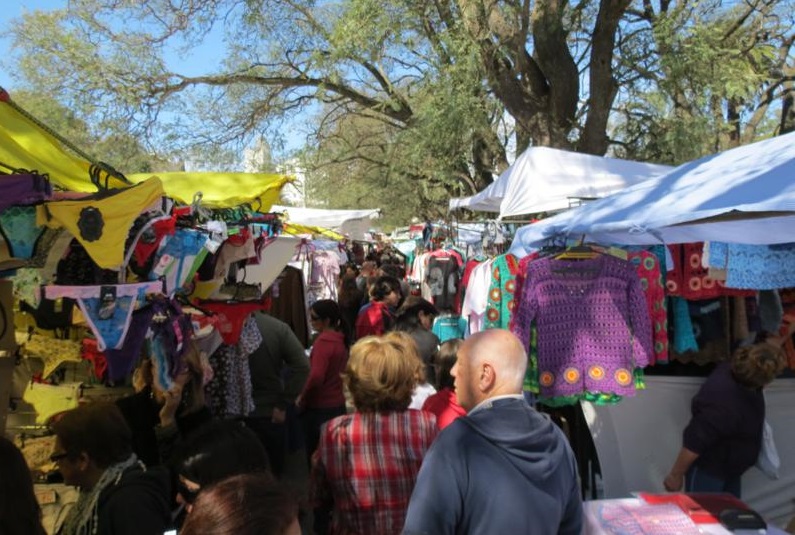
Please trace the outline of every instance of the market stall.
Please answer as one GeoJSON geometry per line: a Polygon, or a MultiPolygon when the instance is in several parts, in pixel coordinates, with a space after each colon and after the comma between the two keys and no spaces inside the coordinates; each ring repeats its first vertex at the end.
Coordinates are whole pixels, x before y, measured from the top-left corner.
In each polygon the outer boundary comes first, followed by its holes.
{"type": "Polygon", "coordinates": [[[584,200],[603,197],[667,172],[671,169],[666,166],[596,156],[543,147],[530,147],[486,189],[471,197],[450,200],[448,209],[465,208],[478,211],[499,212],[500,218],[544,212],[551,212],[568,209],[584,200]]]}

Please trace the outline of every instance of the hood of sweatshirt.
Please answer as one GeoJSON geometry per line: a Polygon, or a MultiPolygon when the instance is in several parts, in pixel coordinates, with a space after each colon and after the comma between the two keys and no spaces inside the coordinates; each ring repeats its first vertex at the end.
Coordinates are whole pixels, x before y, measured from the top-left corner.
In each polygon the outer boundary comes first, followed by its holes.
{"type": "Polygon", "coordinates": [[[459,421],[469,426],[486,440],[494,444],[507,454],[507,459],[516,466],[519,472],[529,479],[538,482],[547,480],[555,474],[561,463],[570,463],[568,453],[569,447],[564,434],[549,418],[533,409],[522,399],[508,398],[493,401],[491,405],[479,409],[459,421]]]}

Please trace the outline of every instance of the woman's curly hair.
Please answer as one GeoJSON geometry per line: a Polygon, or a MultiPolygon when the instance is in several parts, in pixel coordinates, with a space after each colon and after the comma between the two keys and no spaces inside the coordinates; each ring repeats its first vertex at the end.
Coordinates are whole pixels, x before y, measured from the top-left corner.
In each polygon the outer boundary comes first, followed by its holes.
{"type": "Polygon", "coordinates": [[[343,380],[353,399],[357,411],[364,412],[398,411],[407,409],[417,384],[424,381],[424,366],[418,354],[416,345],[412,337],[403,332],[390,332],[380,337],[372,336],[363,338],[352,346],[343,380]]]}

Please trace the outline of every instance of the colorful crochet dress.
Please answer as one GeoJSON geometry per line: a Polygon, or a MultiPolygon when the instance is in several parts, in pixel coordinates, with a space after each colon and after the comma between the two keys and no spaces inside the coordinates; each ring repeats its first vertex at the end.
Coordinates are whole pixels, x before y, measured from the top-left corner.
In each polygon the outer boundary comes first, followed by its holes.
{"type": "Polygon", "coordinates": [[[511,328],[529,350],[531,329],[535,324],[538,336],[537,354],[540,389],[542,397],[573,396],[586,392],[631,395],[635,394],[634,368],[647,366],[653,357],[651,324],[646,301],[635,268],[627,262],[604,254],[592,259],[577,261],[555,260],[547,257],[529,264],[522,290],[520,302],[511,328]]]}

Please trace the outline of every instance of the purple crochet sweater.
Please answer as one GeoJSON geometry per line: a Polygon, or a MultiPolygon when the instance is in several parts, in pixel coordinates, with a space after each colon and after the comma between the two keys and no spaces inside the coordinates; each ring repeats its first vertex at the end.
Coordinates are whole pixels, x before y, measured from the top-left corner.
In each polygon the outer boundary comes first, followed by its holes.
{"type": "Polygon", "coordinates": [[[577,395],[586,391],[634,396],[633,368],[648,366],[653,349],[650,318],[638,275],[630,263],[608,255],[601,255],[591,259],[576,261],[557,260],[550,258],[540,259],[529,264],[518,307],[511,329],[529,350],[531,324],[535,321],[538,342],[537,346],[538,376],[542,397],[577,395]]]}

